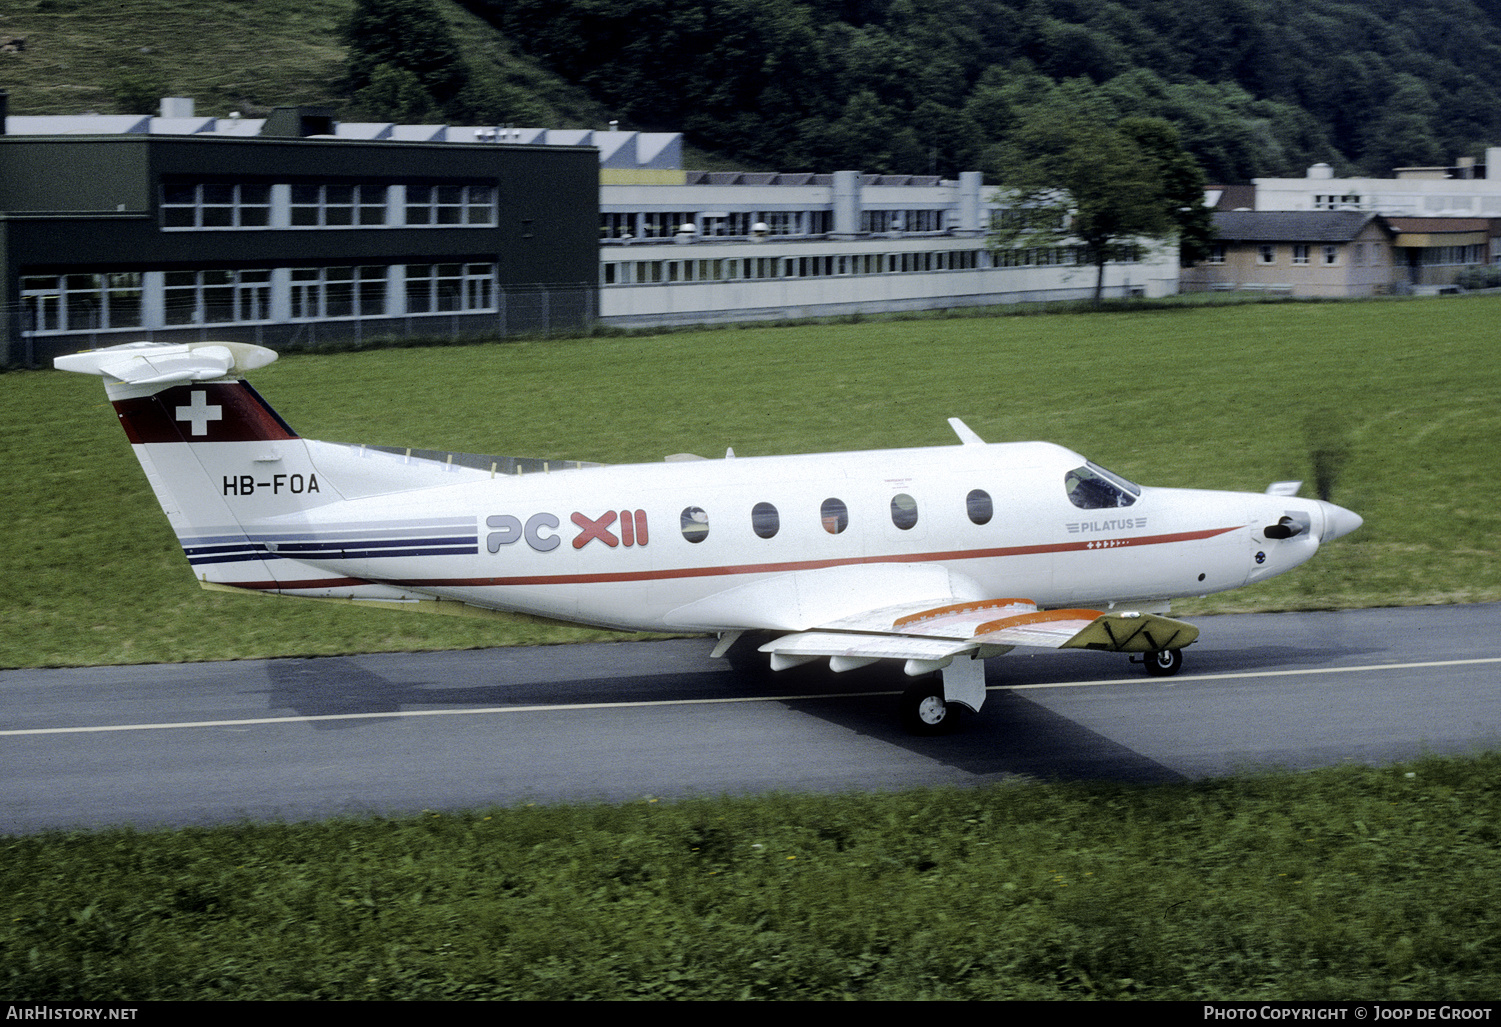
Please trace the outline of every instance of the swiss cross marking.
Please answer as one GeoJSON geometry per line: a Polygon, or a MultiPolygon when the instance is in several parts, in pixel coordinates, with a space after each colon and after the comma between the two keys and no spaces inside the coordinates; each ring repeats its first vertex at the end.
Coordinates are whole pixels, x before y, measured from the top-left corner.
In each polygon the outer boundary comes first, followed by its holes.
{"type": "Polygon", "coordinates": [[[616,511],[609,511],[597,519],[591,519],[581,513],[575,512],[571,514],[571,520],[583,530],[572,542],[574,549],[581,549],[596,537],[613,549],[620,544],[618,538],[607,530],[618,516],[616,511]]]}
{"type": "Polygon", "coordinates": [[[191,435],[200,436],[208,434],[208,422],[221,420],[223,416],[221,405],[207,405],[206,400],[206,392],[202,390],[193,390],[190,405],[176,407],[176,420],[181,421],[191,421],[191,435]]]}

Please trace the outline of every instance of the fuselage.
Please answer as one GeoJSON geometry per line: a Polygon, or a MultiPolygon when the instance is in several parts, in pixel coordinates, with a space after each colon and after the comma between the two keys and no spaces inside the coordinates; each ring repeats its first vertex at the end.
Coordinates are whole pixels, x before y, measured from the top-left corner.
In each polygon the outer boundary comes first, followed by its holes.
{"type": "Polygon", "coordinates": [[[492,475],[453,467],[453,483],[359,496],[354,463],[374,456],[308,441],[309,475],[318,474],[330,502],[277,516],[280,487],[291,488],[293,470],[256,479],[272,482],[262,515],[254,491],[229,496],[248,544],[265,555],[251,561],[183,539],[196,569],[224,582],[311,596],[428,596],[571,621],[636,630],[805,629],[837,612],[841,568],[861,568],[863,609],[873,605],[868,583],[879,580],[893,602],[936,596],[1024,596],[1043,607],[1098,605],[1142,606],[1230,589],[1291,568],[1309,558],[1328,531],[1327,503],[1293,497],[1141,487],[1086,473],[1086,489],[1073,474],[1091,465],[1078,453],[1047,443],[973,444],[929,448],[622,465],[521,475],[492,475]],[[1294,513],[1310,527],[1288,539],[1268,538],[1262,529],[1294,513]],[[732,589],[734,602],[715,602],[732,589]]]}

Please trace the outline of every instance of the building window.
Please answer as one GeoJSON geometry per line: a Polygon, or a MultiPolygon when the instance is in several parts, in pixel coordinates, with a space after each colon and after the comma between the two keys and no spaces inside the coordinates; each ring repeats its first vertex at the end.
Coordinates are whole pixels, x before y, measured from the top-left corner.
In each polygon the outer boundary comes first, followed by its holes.
{"type": "Polygon", "coordinates": [[[762,215],[762,220],[767,226],[769,236],[803,234],[800,225],[801,216],[799,211],[764,211],[762,215]]]}
{"type": "Polygon", "coordinates": [[[1295,265],[1306,265],[1310,263],[1309,252],[1310,248],[1308,244],[1294,244],[1292,248],[1292,263],[1295,265]]]}
{"type": "Polygon", "coordinates": [[[22,305],[25,316],[25,330],[38,332],[59,331],[90,331],[138,327],[142,324],[141,277],[140,273],[110,273],[106,274],[77,274],[62,276],[22,277],[21,282],[22,305]]]}
{"type": "Polygon", "coordinates": [[[291,189],[290,223],[294,227],[360,227],[386,225],[386,187],[382,185],[292,184],[291,189]]]}
{"type": "Polygon", "coordinates": [[[497,309],[495,280],[496,266],[492,264],[438,264],[434,265],[407,265],[406,270],[407,313],[411,314],[488,311],[497,309]]]}
{"type": "Polygon", "coordinates": [[[634,237],[635,221],[635,215],[630,213],[620,213],[602,212],[600,216],[601,220],[600,233],[602,240],[624,240],[634,237]]]}
{"type": "Polygon", "coordinates": [[[298,319],[382,316],[386,308],[386,268],[379,266],[291,269],[291,318],[298,319]]]}
{"type": "Polygon", "coordinates": [[[706,237],[747,237],[751,234],[752,216],[750,212],[730,212],[721,214],[703,215],[702,234],[706,237]]]}
{"type": "Polygon", "coordinates": [[[1322,250],[1323,262],[1324,265],[1334,265],[1338,263],[1339,254],[1339,250],[1338,246],[1332,245],[1325,245],[1322,250]]]}
{"type": "Polygon", "coordinates": [[[163,183],[161,207],[163,229],[170,230],[267,227],[270,223],[270,185],[263,183],[174,183],[163,183]]]}
{"type": "Polygon", "coordinates": [[[467,226],[494,226],[497,222],[495,187],[491,186],[469,185],[440,185],[434,186],[408,185],[406,189],[406,225],[414,226],[462,227],[467,226]]]}
{"type": "Polygon", "coordinates": [[[1258,248],[1257,262],[1260,264],[1273,264],[1275,261],[1275,247],[1270,244],[1260,244],[1258,248]]]}
{"type": "Polygon", "coordinates": [[[218,270],[204,271],[167,272],[164,277],[164,322],[167,326],[197,324],[269,321],[270,317],[271,272],[267,270],[218,270]]]}
{"type": "Polygon", "coordinates": [[[1215,243],[1211,245],[1208,263],[1212,265],[1223,265],[1226,260],[1226,251],[1224,243],[1215,243]]]}
{"type": "Polygon", "coordinates": [[[695,215],[687,212],[657,212],[647,212],[641,215],[641,236],[647,240],[673,240],[682,226],[686,224],[696,226],[695,215]]]}

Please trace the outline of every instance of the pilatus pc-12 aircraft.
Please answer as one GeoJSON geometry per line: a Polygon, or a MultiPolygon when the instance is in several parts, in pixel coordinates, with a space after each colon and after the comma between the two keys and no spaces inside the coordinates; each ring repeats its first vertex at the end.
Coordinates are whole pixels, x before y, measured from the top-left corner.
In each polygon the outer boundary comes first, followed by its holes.
{"type": "Polygon", "coordinates": [[[202,586],[367,603],[457,604],[624,630],[718,633],[714,656],[768,653],[773,670],[826,658],[835,672],[893,660],[916,682],[903,696],[903,718],[918,732],[940,731],[955,704],[977,712],[985,700],[984,660],[1023,645],[1136,654],[1150,674],[1175,674],[1198,629],[1163,615],[1171,599],[1228,590],[1280,574],[1310,559],[1320,544],[1359,528],[1361,517],[1329,502],[1296,497],[1297,482],[1275,485],[1264,494],[1141,487],[1060,446],[1039,442],[987,444],[958,419],[950,420],[960,444],[943,447],[747,458],[672,459],[656,464],[564,467],[511,459],[384,449],[303,439],[239,375],[275,360],[274,351],[245,343],[134,344],[56,358],[57,368],[101,376],[131,444],[202,586]]]}

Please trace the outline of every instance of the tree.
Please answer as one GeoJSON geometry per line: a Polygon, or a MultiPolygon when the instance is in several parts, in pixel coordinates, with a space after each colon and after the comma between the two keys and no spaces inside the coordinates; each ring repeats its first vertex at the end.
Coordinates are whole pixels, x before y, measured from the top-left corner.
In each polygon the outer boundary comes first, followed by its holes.
{"type": "Polygon", "coordinates": [[[1034,109],[1002,148],[998,176],[1002,187],[998,198],[1005,207],[990,237],[991,248],[1050,247],[1073,243],[1083,246],[1080,262],[1096,267],[1095,304],[1102,299],[1105,264],[1124,255],[1140,238],[1169,239],[1177,233],[1173,201],[1165,192],[1162,165],[1124,130],[1085,108],[1048,105],[1034,109]]]}
{"type": "Polygon", "coordinates": [[[1212,212],[1204,203],[1206,183],[1204,174],[1198,162],[1181,147],[1178,130],[1165,120],[1154,118],[1127,118],[1118,123],[1119,130],[1156,166],[1164,201],[1178,238],[1180,266],[1187,267],[1195,265],[1208,257],[1215,237],[1212,212]]]}
{"type": "Polygon", "coordinates": [[[1397,166],[1434,166],[1446,161],[1433,128],[1439,108],[1427,84],[1413,75],[1403,73],[1396,76],[1392,95],[1383,108],[1366,127],[1362,162],[1369,174],[1389,175],[1397,166]]]}
{"type": "Polygon", "coordinates": [[[350,87],[368,103],[372,98],[401,95],[403,106],[421,105],[407,76],[377,73],[384,67],[405,71],[438,108],[448,108],[464,88],[468,77],[459,48],[433,0],[358,0],[344,31],[350,87]]]}
{"type": "Polygon", "coordinates": [[[438,114],[433,98],[422,85],[415,74],[406,68],[388,64],[379,64],[371,73],[368,84],[354,93],[354,110],[376,120],[421,124],[432,121],[438,114]]]}

